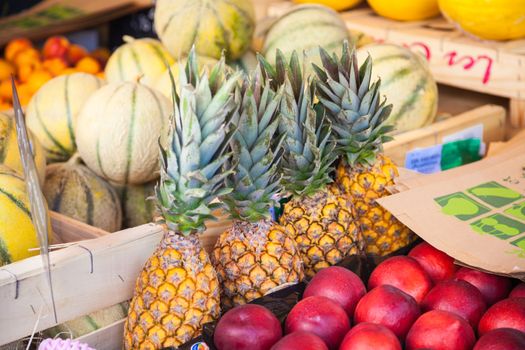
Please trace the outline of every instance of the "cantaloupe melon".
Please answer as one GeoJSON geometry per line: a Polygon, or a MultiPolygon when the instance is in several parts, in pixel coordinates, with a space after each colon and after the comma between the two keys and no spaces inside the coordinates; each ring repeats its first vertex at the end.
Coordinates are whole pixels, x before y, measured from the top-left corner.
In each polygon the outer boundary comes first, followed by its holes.
{"type": "Polygon", "coordinates": [[[26,116],[27,125],[44,148],[50,161],[62,161],[66,160],[75,153],[76,147],[74,136],[77,116],[89,96],[103,85],[103,81],[95,76],[87,73],[76,73],[72,74],[59,76],[45,83],[31,99],[27,107],[26,116]]]}
{"type": "Polygon", "coordinates": [[[135,39],[129,36],[125,36],[126,43],[118,48],[110,57],[107,63],[105,70],[106,80],[110,83],[114,83],[124,81],[136,81],[140,78],[141,83],[151,86],[167,68],[174,63],[174,60],[164,47],[160,41],[150,38],[135,39]]]}
{"type": "MultiPolygon", "coordinates": [[[[18,145],[16,127],[14,116],[0,111],[0,164],[4,164],[22,175],[24,171],[20,156],[18,145]]],[[[46,154],[40,143],[28,129],[29,137],[32,147],[36,168],[38,173],[41,187],[43,186],[45,178],[46,160],[46,154]]]]}
{"type": "Polygon", "coordinates": [[[141,185],[124,185],[112,184],[118,194],[122,205],[123,219],[123,228],[130,228],[139,226],[153,221],[154,213],[156,209],[154,200],[155,194],[155,189],[156,181],[154,181],[141,185]]]}
{"type": "Polygon", "coordinates": [[[239,0],[157,0],[155,12],[154,25],[157,33],[165,46],[176,60],[187,56],[194,44],[198,54],[219,59],[224,51],[228,60],[235,60],[239,58],[247,51],[250,46],[255,27],[255,13],[252,1],[239,0]]]}
{"type": "Polygon", "coordinates": [[[351,41],[350,35],[345,23],[336,11],[320,5],[301,5],[294,7],[278,19],[269,29],[263,46],[262,53],[269,62],[275,64],[276,50],[279,49],[284,53],[286,57],[290,57],[295,49],[299,54],[300,59],[303,59],[303,51],[308,59],[305,65],[305,70],[311,72],[311,63],[320,63],[319,52],[320,45],[329,52],[335,52],[340,55],[344,40],[351,41]]]}
{"type": "Polygon", "coordinates": [[[122,220],[121,204],[117,194],[111,185],[97,175],[91,170],[82,164],[79,156],[74,156],[66,163],[57,163],[51,164],[47,167],[46,176],[46,181],[43,191],[50,209],[90,225],[100,228],[109,232],[115,232],[121,228],[122,220]]]}
{"type": "Polygon", "coordinates": [[[254,70],[256,69],[258,63],[256,55],[253,51],[250,50],[245,53],[241,58],[229,64],[234,68],[236,68],[241,70],[245,72],[246,73],[250,73],[254,70]]]}
{"type": "Polygon", "coordinates": [[[84,335],[89,334],[97,330],[120,320],[126,317],[129,306],[129,302],[125,302],[115,305],[69,321],[48,329],[43,332],[45,336],[53,338],[57,337],[66,338],[77,338],[84,335]]]}
{"type": "Polygon", "coordinates": [[[124,184],[142,184],[158,178],[158,141],[161,134],[165,140],[171,105],[170,100],[158,92],[140,83],[126,82],[109,84],[96,91],[87,101],[77,120],[76,137],[79,152],[86,165],[96,173],[109,181],[124,184]]]}
{"type": "Polygon", "coordinates": [[[430,71],[426,60],[420,55],[400,46],[389,44],[372,44],[360,48],[357,52],[359,62],[364,62],[369,53],[373,60],[372,79],[381,78],[381,94],[386,96],[388,103],[393,104],[393,109],[388,121],[395,126],[395,133],[416,129],[432,123],[436,119],[438,100],[438,92],[437,85],[430,71]]]}
{"type": "MultiPolygon", "coordinates": [[[[7,264],[38,254],[38,251],[29,251],[30,248],[38,248],[39,244],[36,231],[31,220],[30,208],[30,204],[26,189],[26,184],[22,176],[10,168],[4,165],[0,165],[0,266],[7,264]]],[[[50,237],[50,241],[53,238],[51,226],[49,222],[48,230],[50,237]]]]}
{"type": "MultiPolygon", "coordinates": [[[[154,88],[165,96],[171,99],[172,95],[172,84],[170,76],[170,72],[167,68],[155,83],[154,88]]],[[[208,73],[219,61],[214,58],[199,55],[197,58],[197,63],[199,70],[202,73],[205,69],[208,73]]],[[[178,61],[171,66],[170,69],[176,84],[177,90],[179,90],[179,83],[180,69],[184,69],[188,59],[184,58],[178,61]]]]}

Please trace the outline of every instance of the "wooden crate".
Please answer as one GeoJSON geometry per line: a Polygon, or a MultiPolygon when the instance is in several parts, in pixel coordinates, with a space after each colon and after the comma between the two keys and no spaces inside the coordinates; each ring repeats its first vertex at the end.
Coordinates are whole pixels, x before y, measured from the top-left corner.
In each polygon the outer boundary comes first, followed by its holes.
{"type": "MultiPolygon", "coordinates": [[[[55,300],[59,323],[111,306],[131,298],[135,281],[148,257],[153,253],[164,232],[162,226],[150,224],[109,234],[100,230],[64,217],[58,214],[52,214],[54,231],[61,238],[78,237],[81,232],[92,239],[82,240],[67,247],[50,253],[55,300]]],[[[36,256],[0,267],[0,303],[2,310],[0,314],[0,346],[30,335],[38,319],[37,331],[49,328],[57,324],[54,320],[48,294],[48,290],[40,257],[36,256]]],[[[122,327],[122,321],[83,338],[90,342],[98,339],[102,342],[96,349],[120,349],[121,334],[115,330],[122,327]],[[107,334],[116,334],[120,335],[118,346],[111,342],[107,334]]],[[[219,221],[210,223],[207,230],[201,237],[202,246],[209,252],[212,248],[218,235],[231,225],[223,216],[219,221]]]]}
{"type": "MultiPolygon", "coordinates": [[[[496,42],[484,41],[465,35],[441,17],[424,21],[412,22],[400,22],[391,20],[378,16],[368,7],[341,13],[349,29],[362,32],[379,42],[388,42],[402,45],[421,53],[428,59],[432,71],[438,82],[449,85],[502,97],[509,99],[510,118],[512,126],[519,127],[525,127],[525,40],[518,40],[506,42],[496,42]]],[[[267,15],[275,17],[281,15],[290,9],[294,5],[289,0],[269,5],[267,15]]]]}

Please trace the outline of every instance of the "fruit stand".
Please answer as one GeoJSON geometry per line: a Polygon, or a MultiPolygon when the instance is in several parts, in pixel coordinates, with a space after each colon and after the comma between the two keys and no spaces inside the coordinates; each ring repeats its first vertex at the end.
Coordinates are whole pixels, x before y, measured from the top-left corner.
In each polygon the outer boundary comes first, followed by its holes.
{"type": "MultiPolygon", "coordinates": [[[[46,0],[25,12],[0,20],[0,45],[5,45],[0,64],[0,309],[0,349],[140,349],[285,350],[414,349],[473,350],[525,349],[525,188],[522,184],[525,155],[524,106],[525,28],[518,24],[490,31],[463,23],[464,14],[446,0],[405,8],[404,1],[386,8],[382,1],[283,0],[206,2],[186,0],[80,2],[46,0]],[[113,50],[81,42],[72,32],[89,29],[99,37],[111,35],[111,22],[139,11],[149,18],[150,37],[124,36],[120,46],[113,50]],[[46,217],[33,214],[39,197],[46,203],[36,209],[46,217]]],[[[485,9],[497,20],[508,11],[491,4],[485,9]]],[[[525,14],[525,3],[512,11],[525,14]]]]}

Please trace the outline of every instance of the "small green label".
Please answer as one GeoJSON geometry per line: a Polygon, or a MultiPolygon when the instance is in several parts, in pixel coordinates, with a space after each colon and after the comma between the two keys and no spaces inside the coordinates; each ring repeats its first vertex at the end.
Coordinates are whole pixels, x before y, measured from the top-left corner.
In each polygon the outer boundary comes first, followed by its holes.
{"type": "Polygon", "coordinates": [[[525,201],[513,205],[512,207],[505,210],[505,213],[514,217],[520,220],[525,221],[525,201]]]}
{"type": "Polygon", "coordinates": [[[476,138],[477,139],[469,139],[461,140],[443,144],[441,156],[441,169],[445,170],[453,168],[476,161],[480,160],[481,158],[480,154],[481,140],[476,138]]]}
{"type": "Polygon", "coordinates": [[[524,197],[521,194],[496,182],[492,181],[469,189],[467,191],[481,200],[486,203],[496,208],[500,208],[524,197]]]}
{"type": "Polygon", "coordinates": [[[511,244],[524,250],[525,250],[525,237],[523,237],[511,242],[511,244]]]}
{"type": "Polygon", "coordinates": [[[481,234],[489,234],[501,239],[507,239],[515,236],[525,232],[525,224],[512,219],[500,214],[495,214],[478,220],[471,224],[471,227],[477,232],[481,234]]]}
{"type": "Polygon", "coordinates": [[[467,221],[478,216],[486,213],[490,211],[490,209],[480,204],[463,193],[461,192],[457,192],[446,196],[440,197],[434,199],[442,208],[442,212],[445,214],[454,216],[463,221],[467,221]]]}

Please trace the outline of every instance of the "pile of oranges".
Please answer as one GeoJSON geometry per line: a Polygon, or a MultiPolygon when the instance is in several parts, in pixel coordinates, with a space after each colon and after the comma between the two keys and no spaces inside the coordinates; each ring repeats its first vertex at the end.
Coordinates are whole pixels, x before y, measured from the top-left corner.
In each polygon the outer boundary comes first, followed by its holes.
{"type": "Polygon", "coordinates": [[[41,50],[34,47],[31,41],[25,38],[12,39],[5,47],[4,58],[0,58],[0,111],[12,108],[11,74],[15,75],[17,83],[17,89],[22,106],[26,105],[37,90],[46,82],[56,76],[78,72],[92,73],[102,78],[104,67],[111,53],[106,49],[100,48],[89,53],[81,46],[69,42],[67,38],[60,36],[53,36],[46,40],[41,50]]]}

